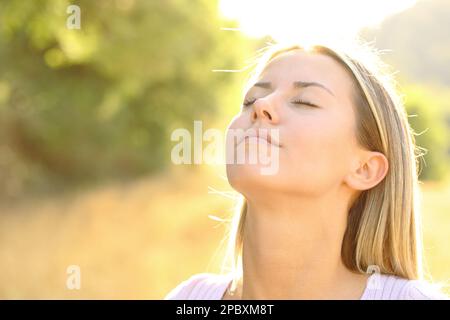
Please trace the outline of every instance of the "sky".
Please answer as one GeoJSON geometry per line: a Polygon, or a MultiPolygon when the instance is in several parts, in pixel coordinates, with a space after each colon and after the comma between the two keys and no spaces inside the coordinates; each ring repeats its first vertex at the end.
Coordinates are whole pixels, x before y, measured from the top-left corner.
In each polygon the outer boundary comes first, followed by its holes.
{"type": "Polygon", "coordinates": [[[415,4],[418,0],[312,0],[275,0],[220,0],[220,12],[224,17],[239,21],[239,30],[252,37],[261,37],[268,34],[277,41],[293,41],[312,42],[321,39],[333,38],[352,39],[362,27],[368,26],[373,27],[378,25],[384,18],[407,9],[415,4]]]}

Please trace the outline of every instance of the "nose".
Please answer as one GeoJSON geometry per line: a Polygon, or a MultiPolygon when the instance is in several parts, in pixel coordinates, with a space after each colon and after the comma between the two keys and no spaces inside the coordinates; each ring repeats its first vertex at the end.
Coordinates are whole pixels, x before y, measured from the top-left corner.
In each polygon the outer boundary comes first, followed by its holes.
{"type": "Polygon", "coordinates": [[[275,101],[273,101],[273,97],[267,97],[262,98],[258,99],[254,102],[251,118],[254,123],[259,118],[261,122],[263,120],[275,124],[279,122],[279,112],[275,105],[275,101]]]}

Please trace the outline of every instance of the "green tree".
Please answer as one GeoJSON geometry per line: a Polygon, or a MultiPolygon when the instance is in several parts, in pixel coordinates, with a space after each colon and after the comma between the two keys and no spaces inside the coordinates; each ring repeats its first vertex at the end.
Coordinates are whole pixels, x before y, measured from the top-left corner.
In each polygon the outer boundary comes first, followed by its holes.
{"type": "Polygon", "coordinates": [[[449,170],[448,143],[449,131],[446,125],[449,114],[445,112],[449,108],[445,105],[446,101],[440,98],[444,93],[436,89],[430,88],[423,85],[413,85],[411,84],[404,87],[405,101],[405,106],[409,116],[409,122],[416,134],[415,136],[416,144],[423,149],[424,156],[421,162],[421,170],[420,179],[425,180],[441,180],[446,178],[449,170]]]}
{"type": "Polygon", "coordinates": [[[131,177],[163,169],[170,161],[170,131],[178,126],[191,127],[194,119],[205,119],[214,117],[220,109],[226,108],[225,97],[231,94],[232,83],[238,79],[228,74],[210,72],[214,69],[240,69],[247,51],[245,42],[239,33],[222,31],[220,27],[235,27],[234,23],[223,21],[218,12],[217,1],[206,0],[138,1],[71,1],[57,0],[33,1],[10,0],[0,2],[0,107],[0,191],[10,193],[25,188],[52,189],[79,182],[100,180],[108,177],[131,177]],[[81,8],[81,30],[66,29],[67,8],[72,3],[81,8]]]}

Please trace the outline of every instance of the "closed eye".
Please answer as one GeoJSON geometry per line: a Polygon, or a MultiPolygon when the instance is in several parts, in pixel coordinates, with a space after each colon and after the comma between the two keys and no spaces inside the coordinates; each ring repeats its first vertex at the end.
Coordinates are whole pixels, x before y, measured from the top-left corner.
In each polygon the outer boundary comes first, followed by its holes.
{"type": "Polygon", "coordinates": [[[293,104],[304,105],[311,106],[309,107],[314,107],[318,108],[318,106],[310,102],[303,100],[296,100],[292,101],[293,104]]]}
{"type": "Polygon", "coordinates": [[[243,102],[243,106],[247,107],[248,106],[252,105],[256,100],[256,98],[251,98],[253,99],[247,99],[243,102]]]}
{"type": "MultiPolygon", "coordinates": [[[[296,100],[292,101],[293,104],[304,105],[311,106],[309,107],[314,107],[318,108],[318,106],[310,102],[303,100],[296,100]]],[[[248,99],[243,102],[243,106],[247,107],[253,104],[256,100],[256,98],[251,98],[253,99],[248,99]]]]}

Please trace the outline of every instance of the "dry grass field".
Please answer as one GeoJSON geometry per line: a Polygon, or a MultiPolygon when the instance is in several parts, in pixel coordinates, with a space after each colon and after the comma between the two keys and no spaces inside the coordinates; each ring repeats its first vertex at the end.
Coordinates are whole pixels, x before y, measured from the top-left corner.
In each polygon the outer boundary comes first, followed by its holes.
{"type": "MultiPolygon", "coordinates": [[[[125,184],[116,183],[90,190],[54,198],[33,199],[14,206],[0,206],[0,298],[51,299],[160,299],[179,282],[197,272],[219,272],[221,250],[217,251],[225,233],[225,225],[208,217],[214,215],[226,218],[232,213],[233,201],[221,195],[208,193],[209,187],[221,190],[230,190],[220,173],[191,168],[189,171],[178,169],[166,174],[125,184]],[[78,265],[81,269],[81,290],[70,290],[66,288],[67,270],[68,265],[78,265]]],[[[446,281],[450,276],[450,253],[448,246],[450,239],[450,185],[424,184],[423,214],[426,255],[430,272],[435,281],[446,281]]]]}

